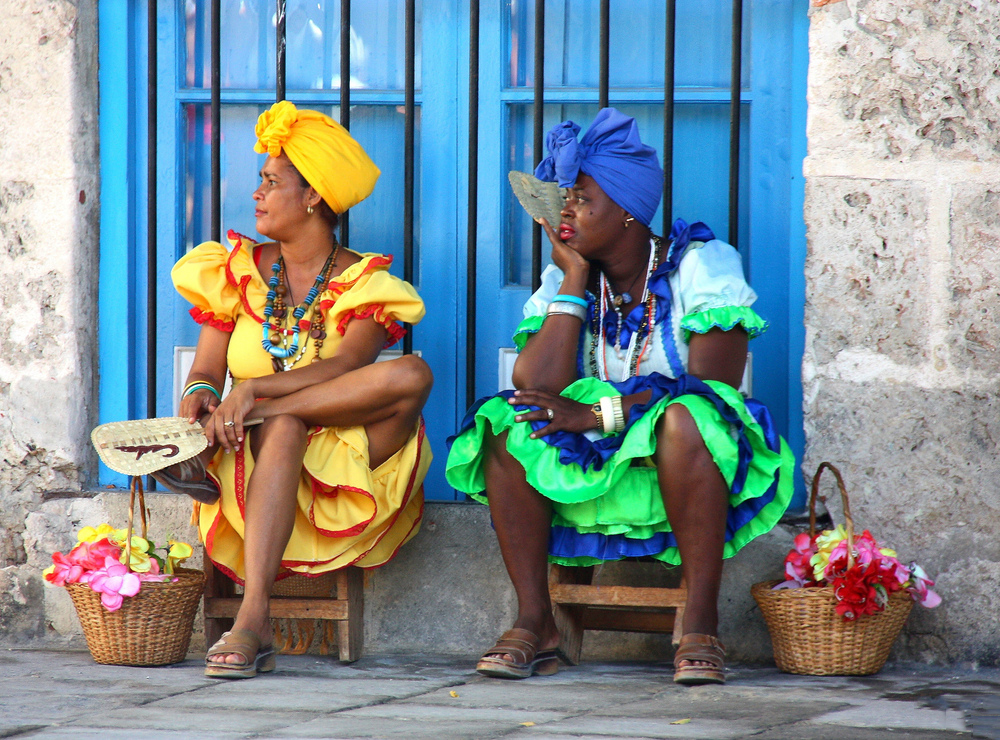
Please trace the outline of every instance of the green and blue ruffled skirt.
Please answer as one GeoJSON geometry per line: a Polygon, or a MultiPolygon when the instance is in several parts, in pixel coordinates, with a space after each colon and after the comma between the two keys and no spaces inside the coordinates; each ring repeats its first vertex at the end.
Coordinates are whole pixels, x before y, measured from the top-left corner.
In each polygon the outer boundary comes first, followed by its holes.
{"type": "Polygon", "coordinates": [[[632,407],[624,432],[592,441],[584,435],[560,431],[539,439],[529,438],[532,428],[541,428],[546,422],[514,422],[514,415],[531,407],[511,405],[509,391],[478,401],[469,411],[458,434],[451,438],[445,474],[450,485],[483,503],[488,503],[483,470],[484,438],[488,430],[495,437],[507,432],[506,447],[523,468],[528,483],[554,503],[549,560],[559,564],[581,566],[628,557],[649,556],[673,565],[681,563],[676,541],[666,516],[655,470],[650,461],[656,446],[656,425],[668,405],[680,402],[689,410],[730,491],[724,557],[730,557],[753,539],[773,528],[787,508],[793,492],[794,458],[786,443],[777,433],[767,407],[753,399],[746,399],[729,385],[685,375],[675,380],[655,373],[618,384],[585,377],[568,386],[561,395],[590,405],[607,395],[629,395],[651,389],[653,398],[646,404],[632,407]]]}

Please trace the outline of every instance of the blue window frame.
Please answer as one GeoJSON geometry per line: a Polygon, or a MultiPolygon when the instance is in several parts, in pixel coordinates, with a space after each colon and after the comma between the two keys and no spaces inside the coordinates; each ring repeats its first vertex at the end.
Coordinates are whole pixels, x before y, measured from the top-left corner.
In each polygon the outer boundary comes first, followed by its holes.
{"type": "MultiPolygon", "coordinates": [[[[745,0],[740,250],[772,330],[754,344],[754,393],[769,405],[797,453],[802,449],[801,388],[798,375],[802,343],[804,228],[801,224],[801,159],[804,154],[806,0],[745,0]]],[[[437,459],[425,485],[428,498],[456,499],[443,477],[444,441],[464,414],[464,278],[455,267],[464,263],[467,122],[468,4],[455,0],[425,0],[417,4],[417,83],[415,283],[428,304],[428,317],[415,329],[414,346],[435,369],[435,386],[425,414],[437,459]]],[[[100,48],[102,200],[100,317],[101,421],[145,415],[145,118],[145,2],[100,0],[100,27],[130,31],[102,34],[100,48]]],[[[481,4],[479,239],[477,354],[477,396],[496,391],[498,348],[507,347],[530,288],[530,224],[505,187],[508,169],[531,169],[533,1],[509,0],[481,4]]],[[[157,414],[173,414],[173,347],[194,345],[198,331],[168,279],[170,266],[186,250],[208,238],[209,113],[207,0],[159,1],[158,11],[158,296],[157,414]]],[[[708,222],[719,234],[726,233],[729,30],[730,0],[678,0],[674,215],[708,222]]],[[[351,248],[395,255],[394,272],[402,275],[403,0],[354,0],[352,7],[352,130],[384,172],[373,196],[351,211],[351,248]]],[[[252,193],[262,157],[252,152],[254,118],[274,100],[273,1],[224,0],[222,23],[222,229],[252,230],[252,193]]],[[[663,3],[656,0],[611,3],[610,102],[638,118],[645,138],[658,147],[662,129],[663,3]]],[[[597,0],[546,0],[546,127],[569,117],[585,125],[597,111],[597,0]]],[[[339,63],[339,0],[288,1],[287,98],[338,117],[339,63]]],[[[102,469],[102,484],[125,482],[102,469]]]]}

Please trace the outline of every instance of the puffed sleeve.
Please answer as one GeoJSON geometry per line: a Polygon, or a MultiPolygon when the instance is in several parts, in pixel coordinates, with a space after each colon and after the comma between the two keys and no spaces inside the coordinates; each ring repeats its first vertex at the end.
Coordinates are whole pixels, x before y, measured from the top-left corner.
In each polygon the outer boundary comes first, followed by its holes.
{"type": "Polygon", "coordinates": [[[564,278],[564,273],[558,268],[550,263],[541,274],[540,286],[524,305],[523,310],[523,319],[518,326],[513,337],[514,344],[518,352],[522,350],[530,337],[539,331],[546,317],[549,304],[558,292],[564,278]]]}
{"type": "Polygon", "coordinates": [[[189,314],[200,324],[207,323],[223,331],[232,332],[235,326],[235,319],[240,308],[240,293],[228,278],[227,271],[229,266],[230,252],[218,242],[206,242],[191,250],[176,263],[171,272],[173,283],[180,295],[194,305],[189,314]]]}
{"type": "Polygon", "coordinates": [[[390,347],[405,335],[405,330],[396,322],[418,323],[426,313],[424,303],[412,285],[394,276],[387,271],[391,258],[378,255],[365,255],[363,260],[347,269],[340,277],[332,281],[321,297],[321,307],[327,315],[327,326],[333,325],[342,336],[351,320],[362,318],[372,318],[387,329],[389,336],[384,347],[390,347]]]}
{"type": "Polygon", "coordinates": [[[681,324],[686,342],[692,333],[704,334],[716,327],[727,331],[740,324],[752,339],[765,332],[769,324],[751,308],[757,297],[744,278],[741,260],[735,248],[719,240],[712,240],[700,245],[694,243],[677,267],[683,316],[681,324]]]}

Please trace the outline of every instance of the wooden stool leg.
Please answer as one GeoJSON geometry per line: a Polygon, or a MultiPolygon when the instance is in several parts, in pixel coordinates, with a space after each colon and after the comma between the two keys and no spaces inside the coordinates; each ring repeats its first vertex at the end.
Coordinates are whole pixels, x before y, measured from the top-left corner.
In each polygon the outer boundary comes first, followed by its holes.
{"type": "MultiPolygon", "coordinates": [[[[675,646],[679,645],[683,632],[683,622],[685,606],[680,606],[675,608],[672,638],[672,644],[675,646]]],[[[678,590],[683,592],[683,597],[686,603],[687,593],[687,588],[685,579],[682,576],[678,590]]]]}
{"type": "Polygon", "coordinates": [[[362,569],[354,566],[337,571],[337,601],[347,601],[347,618],[338,622],[338,641],[339,657],[342,662],[354,662],[361,657],[364,640],[364,578],[362,569]]]}
{"type": "MultiPolygon", "coordinates": [[[[579,664],[582,652],[583,626],[583,608],[576,606],[567,606],[553,601],[553,614],[556,625],[561,635],[560,644],[560,649],[565,659],[572,665],[579,664]]],[[[550,567],[549,584],[591,584],[593,576],[593,567],[567,567],[552,563],[550,567]]]]}
{"type": "MultiPolygon", "coordinates": [[[[235,591],[233,582],[226,576],[215,568],[207,553],[203,551],[203,568],[206,578],[204,590],[204,602],[206,615],[208,611],[208,604],[217,597],[232,597],[235,591]]],[[[204,627],[206,648],[210,647],[218,641],[224,632],[232,628],[233,622],[231,618],[204,616],[204,627]]]]}

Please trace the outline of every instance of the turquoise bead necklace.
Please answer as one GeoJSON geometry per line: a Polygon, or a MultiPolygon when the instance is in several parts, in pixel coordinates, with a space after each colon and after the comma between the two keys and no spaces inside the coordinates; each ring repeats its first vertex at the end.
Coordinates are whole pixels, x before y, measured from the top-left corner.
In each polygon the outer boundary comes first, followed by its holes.
{"type": "Polygon", "coordinates": [[[268,282],[269,290],[267,294],[262,327],[262,346],[272,357],[275,370],[288,370],[298,358],[300,335],[302,331],[308,332],[311,326],[311,320],[304,318],[321,291],[328,281],[340,247],[336,242],[334,248],[312,286],[301,303],[292,310],[293,325],[289,331],[281,328],[287,311],[282,304],[282,297],[287,291],[285,284],[285,269],[283,257],[279,256],[277,262],[272,265],[272,275],[268,282]],[[285,347],[282,335],[291,333],[291,344],[285,347]],[[272,317],[280,322],[276,328],[272,323],[272,317]]]}

